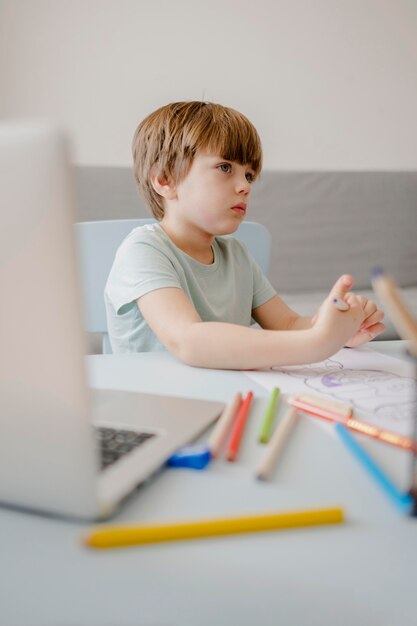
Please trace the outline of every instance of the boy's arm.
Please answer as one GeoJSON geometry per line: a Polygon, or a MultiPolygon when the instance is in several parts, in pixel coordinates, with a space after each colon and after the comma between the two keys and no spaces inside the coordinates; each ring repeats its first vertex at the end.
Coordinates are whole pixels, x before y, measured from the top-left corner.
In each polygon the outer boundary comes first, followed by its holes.
{"type": "MultiPolygon", "coordinates": [[[[275,296],[265,303],[252,311],[252,315],[255,320],[262,328],[276,330],[284,329],[291,330],[298,330],[311,328],[318,316],[318,312],[313,317],[301,317],[291,309],[277,296],[275,296]]],[[[378,335],[385,330],[385,326],[382,322],[384,314],[371,299],[370,301],[365,297],[360,295],[356,297],[358,298],[364,312],[364,321],[361,328],[345,343],[346,347],[357,347],[364,344],[378,335]]],[[[351,288],[353,281],[350,276],[344,275],[340,279],[347,289],[351,288]]]]}
{"type": "Polygon", "coordinates": [[[252,311],[252,317],[262,328],[270,330],[298,330],[311,328],[312,324],[312,317],[302,317],[293,311],[277,294],[265,303],[252,311]]]}
{"type": "Polygon", "coordinates": [[[220,322],[203,322],[191,302],[182,290],[177,288],[161,288],[138,298],[137,304],[146,321],[162,343],[178,358],[190,365],[201,367],[229,369],[253,369],[281,365],[304,364],[318,361],[326,358],[340,349],[362,322],[363,316],[361,306],[353,302],[348,312],[340,312],[331,304],[322,306],[319,322],[312,328],[297,331],[256,329],[220,322]]]}
{"type": "MultiPolygon", "coordinates": [[[[311,328],[313,324],[313,317],[302,317],[290,308],[280,297],[276,295],[265,303],[252,311],[252,315],[255,320],[262,328],[274,330],[279,330],[283,329],[292,330],[298,330],[311,328]]],[[[339,297],[343,298],[351,288],[353,284],[353,280],[352,276],[345,274],[340,277],[334,286],[332,292],[336,289],[339,297]]],[[[317,312],[314,319],[317,319],[317,312]]]]}

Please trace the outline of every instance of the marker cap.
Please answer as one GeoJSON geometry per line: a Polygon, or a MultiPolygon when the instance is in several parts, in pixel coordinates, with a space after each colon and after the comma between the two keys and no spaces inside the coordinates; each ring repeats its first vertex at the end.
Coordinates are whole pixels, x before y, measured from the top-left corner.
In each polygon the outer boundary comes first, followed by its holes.
{"type": "Polygon", "coordinates": [[[195,446],[187,446],[180,449],[168,459],[167,464],[170,467],[185,467],[195,469],[204,469],[211,460],[211,456],[210,449],[205,445],[197,445],[195,446]]]}

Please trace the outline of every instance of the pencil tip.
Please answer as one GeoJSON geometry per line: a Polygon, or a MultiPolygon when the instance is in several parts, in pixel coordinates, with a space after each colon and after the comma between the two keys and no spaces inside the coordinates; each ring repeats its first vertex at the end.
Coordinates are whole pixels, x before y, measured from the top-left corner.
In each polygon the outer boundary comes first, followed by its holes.
{"type": "Polygon", "coordinates": [[[374,279],[384,275],[385,273],[384,269],[380,266],[377,266],[372,269],[371,274],[372,278],[374,279]]]}

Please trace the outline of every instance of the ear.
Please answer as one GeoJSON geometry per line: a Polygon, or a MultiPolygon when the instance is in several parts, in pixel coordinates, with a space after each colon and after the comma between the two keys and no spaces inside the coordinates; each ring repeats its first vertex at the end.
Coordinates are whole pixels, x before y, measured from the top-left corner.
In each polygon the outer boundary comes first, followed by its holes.
{"type": "Polygon", "coordinates": [[[151,184],[155,191],[163,198],[171,200],[176,198],[176,187],[172,180],[156,172],[151,172],[150,179],[151,184]]]}

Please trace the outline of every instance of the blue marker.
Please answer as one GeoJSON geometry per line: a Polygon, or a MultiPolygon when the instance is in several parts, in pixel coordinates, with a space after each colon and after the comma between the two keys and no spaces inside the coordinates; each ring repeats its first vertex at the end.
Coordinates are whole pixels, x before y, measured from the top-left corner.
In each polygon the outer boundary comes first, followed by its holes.
{"type": "Polygon", "coordinates": [[[401,511],[409,512],[413,503],[413,499],[410,494],[400,491],[378,466],[375,462],[364,449],[350,433],[348,429],[343,424],[337,423],[335,428],[342,441],[379,485],[397,508],[401,511]]]}
{"type": "Polygon", "coordinates": [[[204,469],[211,460],[211,456],[210,449],[205,445],[197,445],[195,446],[190,446],[182,448],[168,459],[167,464],[170,467],[185,467],[195,469],[204,469]]]}

